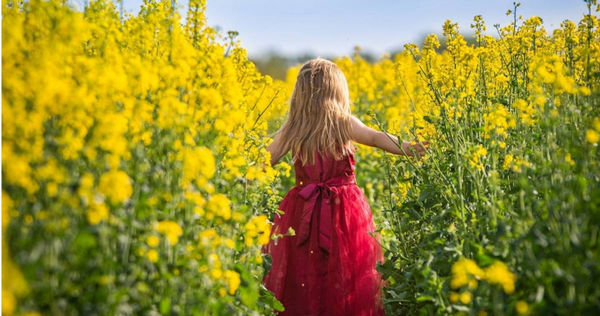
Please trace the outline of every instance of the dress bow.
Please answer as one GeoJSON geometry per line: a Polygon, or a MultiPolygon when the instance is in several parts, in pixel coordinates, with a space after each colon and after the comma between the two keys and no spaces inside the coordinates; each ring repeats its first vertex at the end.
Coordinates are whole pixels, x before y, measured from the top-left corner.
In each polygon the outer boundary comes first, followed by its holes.
{"type": "Polygon", "coordinates": [[[309,239],[312,218],[316,209],[320,204],[320,214],[318,232],[319,232],[318,243],[321,248],[328,253],[331,246],[332,218],[332,212],[331,199],[334,194],[333,187],[355,183],[354,174],[347,176],[343,176],[332,178],[324,182],[318,182],[306,183],[304,187],[298,193],[305,201],[302,213],[300,226],[297,233],[297,245],[299,246],[309,239]]]}

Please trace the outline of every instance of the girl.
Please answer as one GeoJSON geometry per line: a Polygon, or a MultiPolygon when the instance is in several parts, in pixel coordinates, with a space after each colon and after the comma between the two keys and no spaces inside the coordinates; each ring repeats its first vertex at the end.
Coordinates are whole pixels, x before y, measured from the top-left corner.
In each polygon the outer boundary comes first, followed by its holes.
{"type": "Polygon", "coordinates": [[[320,57],[305,63],[300,70],[291,98],[288,119],[275,136],[273,142],[266,148],[271,154],[271,164],[274,165],[291,149],[297,184],[286,194],[279,207],[283,215],[275,215],[271,237],[276,236],[262,249],[272,257],[272,267],[264,276],[263,283],[284,305],[285,311],[280,315],[383,315],[381,278],[376,269],[376,261],[384,261],[378,238],[371,235],[375,229],[370,209],[363,192],[355,183],[353,154],[355,150],[352,141],[380,148],[391,153],[421,156],[425,153],[425,147],[413,145],[405,141],[400,145],[392,135],[369,128],[350,113],[350,102],[347,84],[344,73],[333,63],[320,57]]]}

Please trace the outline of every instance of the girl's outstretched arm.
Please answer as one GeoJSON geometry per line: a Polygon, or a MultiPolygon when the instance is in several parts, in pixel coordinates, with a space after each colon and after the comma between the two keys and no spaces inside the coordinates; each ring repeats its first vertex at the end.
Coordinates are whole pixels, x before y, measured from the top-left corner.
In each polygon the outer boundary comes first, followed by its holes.
{"type": "Polygon", "coordinates": [[[270,145],[268,145],[266,149],[270,152],[271,156],[271,161],[270,159],[271,166],[273,166],[288,152],[282,152],[282,144],[280,134],[276,134],[273,140],[270,145]]]}
{"type": "MultiPolygon", "coordinates": [[[[402,144],[399,144],[397,137],[391,134],[375,130],[367,126],[354,116],[351,114],[351,136],[352,140],[365,145],[379,148],[391,153],[401,155],[414,156],[413,149],[419,157],[425,155],[425,147],[419,144],[412,145],[409,141],[403,141],[402,144]]],[[[429,141],[424,141],[422,145],[428,145],[429,141]]]]}

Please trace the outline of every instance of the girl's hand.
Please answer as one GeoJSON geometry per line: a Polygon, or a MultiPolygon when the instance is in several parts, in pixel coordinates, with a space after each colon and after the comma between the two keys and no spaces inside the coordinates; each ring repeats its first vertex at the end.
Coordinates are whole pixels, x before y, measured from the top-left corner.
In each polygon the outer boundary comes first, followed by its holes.
{"type": "Polygon", "coordinates": [[[414,144],[410,144],[412,143],[404,140],[402,144],[402,149],[406,154],[408,156],[415,156],[419,159],[423,157],[426,153],[428,145],[429,145],[429,141],[418,142],[414,144]]]}

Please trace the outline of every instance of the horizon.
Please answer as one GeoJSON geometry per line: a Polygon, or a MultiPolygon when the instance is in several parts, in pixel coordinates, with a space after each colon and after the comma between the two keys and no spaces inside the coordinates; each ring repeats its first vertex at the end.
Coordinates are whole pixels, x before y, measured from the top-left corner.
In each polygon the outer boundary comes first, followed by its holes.
{"type": "MultiPolygon", "coordinates": [[[[397,2],[389,0],[372,3],[366,3],[354,0],[348,1],[337,0],[321,3],[315,0],[272,2],[265,0],[242,2],[235,0],[212,1],[208,0],[206,7],[206,14],[207,25],[226,35],[230,29],[239,32],[237,38],[252,58],[269,55],[271,53],[284,56],[312,55],[317,56],[346,56],[352,54],[355,46],[359,46],[363,52],[379,58],[384,54],[399,50],[407,43],[415,43],[426,35],[434,33],[441,34],[443,25],[446,19],[459,23],[459,33],[466,35],[473,33],[470,26],[475,15],[481,15],[488,29],[483,33],[494,36],[496,32],[493,25],[498,23],[502,27],[512,23],[513,16],[505,16],[506,11],[512,8],[513,1],[498,1],[484,2],[472,0],[457,1],[453,3],[431,0],[416,2],[397,2]],[[397,12],[410,12],[403,15],[397,12]]],[[[577,23],[587,11],[585,1],[535,0],[522,1],[517,11],[518,15],[522,15],[524,20],[531,16],[539,16],[543,21],[543,26],[550,35],[565,18],[577,23]]],[[[137,15],[143,0],[123,0],[123,11],[137,15]]],[[[177,4],[183,22],[186,14],[187,0],[177,4]]],[[[81,0],[71,0],[82,7],[81,0]]]]}

